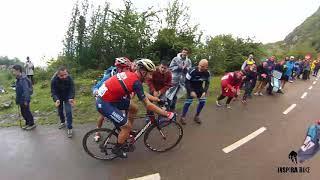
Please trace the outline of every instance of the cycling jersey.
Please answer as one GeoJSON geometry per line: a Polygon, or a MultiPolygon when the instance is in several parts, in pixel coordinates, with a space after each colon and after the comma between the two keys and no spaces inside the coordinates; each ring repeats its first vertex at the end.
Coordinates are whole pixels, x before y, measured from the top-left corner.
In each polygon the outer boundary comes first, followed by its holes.
{"type": "Polygon", "coordinates": [[[118,75],[113,76],[104,82],[104,84],[99,88],[98,92],[98,96],[100,96],[101,97],[103,101],[112,102],[116,102],[120,101],[124,97],[133,92],[136,94],[141,102],[145,97],[145,96],[142,84],[139,79],[136,73],[130,72],[123,72],[121,73],[116,74],[118,75]],[[128,91],[128,94],[126,91],[122,86],[118,80],[122,80],[125,86],[128,91]]]}

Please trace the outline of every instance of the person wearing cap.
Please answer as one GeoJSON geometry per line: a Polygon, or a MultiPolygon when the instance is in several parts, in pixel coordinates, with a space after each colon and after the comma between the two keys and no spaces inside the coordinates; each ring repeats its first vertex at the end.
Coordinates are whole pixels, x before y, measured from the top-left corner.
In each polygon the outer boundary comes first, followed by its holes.
{"type": "Polygon", "coordinates": [[[210,73],[208,70],[208,60],[204,59],[203,59],[199,61],[198,66],[195,67],[190,70],[186,75],[186,81],[185,81],[187,93],[187,98],[185,101],[182,114],[180,120],[181,124],[185,125],[186,116],[190,106],[195,98],[197,98],[199,102],[197,108],[196,113],[194,117],[194,121],[199,124],[201,124],[201,120],[200,120],[199,116],[204,106],[205,106],[207,93],[209,87],[210,81],[210,73]]]}
{"type": "Polygon", "coordinates": [[[221,78],[221,87],[222,91],[221,95],[217,98],[216,103],[217,106],[220,107],[222,106],[221,101],[222,100],[226,97],[228,97],[227,101],[226,102],[226,107],[229,109],[231,109],[230,103],[233,98],[238,96],[239,94],[240,96],[240,86],[244,77],[244,75],[242,71],[237,71],[233,72],[230,72],[225,75],[221,78]]]}
{"type": "Polygon", "coordinates": [[[248,65],[256,64],[255,63],[253,54],[250,54],[247,60],[245,60],[241,67],[242,72],[243,71],[243,69],[244,71],[247,66],[248,65]]]}

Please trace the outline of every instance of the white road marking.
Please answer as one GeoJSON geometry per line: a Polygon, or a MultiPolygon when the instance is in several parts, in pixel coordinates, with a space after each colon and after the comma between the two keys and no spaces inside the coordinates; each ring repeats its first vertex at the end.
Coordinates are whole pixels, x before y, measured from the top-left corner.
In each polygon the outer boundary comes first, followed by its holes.
{"type": "Polygon", "coordinates": [[[309,93],[305,92],[304,93],[301,97],[301,99],[304,99],[307,95],[309,93]]]}
{"type": "Polygon", "coordinates": [[[282,113],[286,115],[287,114],[296,107],[296,104],[293,104],[282,113]]]}
{"type": "Polygon", "coordinates": [[[157,174],[153,174],[141,177],[130,179],[128,180],[160,180],[161,178],[159,173],[155,173],[157,174]]]}
{"type": "Polygon", "coordinates": [[[310,90],[314,87],[312,86],[310,86],[309,89],[310,90]]]}
{"type": "Polygon", "coordinates": [[[265,131],[267,129],[264,127],[262,127],[260,128],[254,132],[243,138],[227,147],[226,147],[223,149],[222,150],[226,153],[228,153],[234,150],[247,142],[251,140],[257,136],[265,131]]]}

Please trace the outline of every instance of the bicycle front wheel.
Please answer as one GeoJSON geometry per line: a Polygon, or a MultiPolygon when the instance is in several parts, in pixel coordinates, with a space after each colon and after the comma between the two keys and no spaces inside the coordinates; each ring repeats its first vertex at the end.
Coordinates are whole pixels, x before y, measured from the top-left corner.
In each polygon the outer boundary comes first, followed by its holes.
{"type": "Polygon", "coordinates": [[[150,128],[148,128],[145,134],[144,139],[144,144],[151,150],[157,152],[165,152],[175,147],[181,140],[183,136],[183,129],[180,124],[179,124],[174,121],[170,122],[166,121],[164,121],[157,125],[153,124],[150,128]]]}
{"type": "Polygon", "coordinates": [[[104,128],[99,128],[97,129],[93,129],[84,135],[82,144],[85,151],[92,157],[101,160],[112,160],[117,157],[116,155],[111,152],[112,148],[117,144],[117,140],[118,134],[114,131],[110,129],[104,128]]]}

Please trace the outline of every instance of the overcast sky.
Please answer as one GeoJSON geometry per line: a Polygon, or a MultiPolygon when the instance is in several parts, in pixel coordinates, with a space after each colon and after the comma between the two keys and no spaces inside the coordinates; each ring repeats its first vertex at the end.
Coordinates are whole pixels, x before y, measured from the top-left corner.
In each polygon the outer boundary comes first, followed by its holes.
{"type": "MultiPolygon", "coordinates": [[[[190,13],[192,17],[192,21],[200,24],[200,28],[204,31],[205,35],[232,34],[235,36],[246,37],[253,37],[257,41],[265,43],[273,42],[281,40],[297,26],[302,23],[305,19],[311,15],[320,7],[320,0],[185,0],[184,2],[190,6],[190,13]]],[[[56,56],[62,49],[62,41],[69,22],[72,9],[75,0],[0,0],[0,20],[1,24],[0,33],[0,56],[17,57],[24,61],[26,56],[30,56],[36,65],[45,65],[42,56],[45,59],[56,56]]],[[[167,0],[132,0],[136,7],[142,10],[153,5],[156,7],[165,7],[167,0]]],[[[122,3],[121,0],[110,0],[112,8],[120,8],[122,3]]],[[[103,0],[95,0],[94,3],[99,4],[103,0]]]]}

